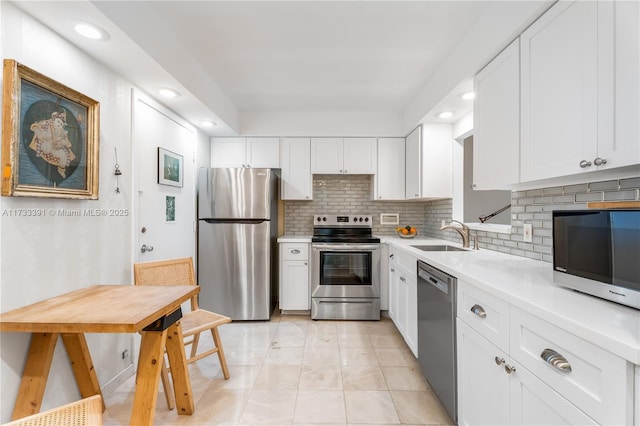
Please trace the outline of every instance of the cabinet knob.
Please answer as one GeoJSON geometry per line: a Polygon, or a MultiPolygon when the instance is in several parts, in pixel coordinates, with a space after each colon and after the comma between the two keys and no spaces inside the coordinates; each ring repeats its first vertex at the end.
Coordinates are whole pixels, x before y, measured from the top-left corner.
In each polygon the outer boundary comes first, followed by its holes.
{"type": "Polygon", "coordinates": [[[309,196],[305,196],[306,199],[309,199],[309,196]]]}
{"type": "Polygon", "coordinates": [[[348,173],[348,169],[347,171],[345,168],[344,173],[348,173]]]}
{"type": "Polygon", "coordinates": [[[338,171],[341,173],[343,173],[343,170],[341,169],[338,171]]]}
{"type": "Polygon", "coordinates": [[[598,157],[594,159],[594,164],[595,166],[599,166],[603,165],[607,163],[607,160],[599,157],[598,157]]]}
{"type": "Polygon", "coordinates": [[[404,282],[406,281],[405,277],[400,277],[400,280],[404,282]]]}
{"type": "Polygon", "coordinates": [[[499,366],[505,363],[505,359],[498,356],[496,356],[494,360],[495,360],[495,363],[499,366]]]}
{"type": "Polygon", "coordinates": [[[394,258],[394,254],[390,254],[389,256],[390,258],[394,258]]]}
{"type": "Polygon", "coordinates": [[[395,271],[395,269],[394,268],[390,268],[390,272],[394,273],[395,271]]]}
{"type": "Polygon", "coordinates": [[[379,199],[382,199],[382,196],[379,196],[379,199]]]}
{"type": "Polygon", "coordinates": [[[416,194],[414,194],[415,197],[419,197],[418,196],[417,192],[416,194]]]}
{"type": "Polygon", "coordinates": [[[585,168],[590,167],[592,163],[585,160],[582,160],[579,164],[579,165],[581,168],[585,168]]]}
{"type": "Polygon", "coordinates": [[[306,262],[304,262],[305,267],[307,265],[309,264],[306,262]]]}
{"type": "Polygon", "coordinates": [[[507,374],[511,374],[515,372],[516,371],[516,367],[512,366],[508,364],[506,364],[504,368],[507,373],[507,374]]]}
{"type": "Polygon", "coordinates": [[[479,317],[484,319],[487,315],[485,309],[484,311],[483,307],[477,304],[475,304],[471,307],[470,311],[479,317]]]}
{"type": "Polygon", "coordinates": [[[567,359],[560,354],[554,350],[547,348],[542,351],[540,356],[543,360],[556,369],[562,372],[568,373],[572,371],[571,366],[567,359]]]}

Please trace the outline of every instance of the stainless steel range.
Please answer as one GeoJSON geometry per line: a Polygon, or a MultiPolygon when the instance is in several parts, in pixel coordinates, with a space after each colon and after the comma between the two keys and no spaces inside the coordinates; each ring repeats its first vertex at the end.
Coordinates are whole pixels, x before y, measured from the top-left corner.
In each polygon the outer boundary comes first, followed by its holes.
{"type": "Polygon", "coordinates": [[[349,215],[314,215],[314,231],[312,239],[311,276],[312,307],[311,312],[312,319],[379,320],[380,314],[380,239],[372,236],[372,216],[353,214],[349,215]]]}

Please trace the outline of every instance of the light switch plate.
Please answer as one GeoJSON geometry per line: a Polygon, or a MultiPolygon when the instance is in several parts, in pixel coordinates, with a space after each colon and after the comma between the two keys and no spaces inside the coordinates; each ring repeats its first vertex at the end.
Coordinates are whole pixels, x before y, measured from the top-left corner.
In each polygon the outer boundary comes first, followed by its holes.
{"type": "Polygon", "coordinates": [[[524,242],[532,242],[532,224],[524,224],[523,233],[523,238],[524,242]]]}

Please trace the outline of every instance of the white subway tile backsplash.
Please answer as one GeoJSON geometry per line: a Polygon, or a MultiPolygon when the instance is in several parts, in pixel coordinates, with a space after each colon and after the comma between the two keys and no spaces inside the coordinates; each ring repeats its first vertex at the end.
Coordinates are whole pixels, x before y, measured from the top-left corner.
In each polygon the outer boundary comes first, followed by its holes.
{"type": "MultiPolygon", "coordinates": [[[[552,251],[553,247],[552,234],[552,211],[587,209],[587,202],[596,201],[615,201],[640,200],[640,177],[633,178],[554,187],[512,192],[511,222],[512,226],[511,234],[480,233],[481,248],[549,262],[553,262],[552,251]],[[533,243],[525,243],[522,239],[524,222],[533,224],[533,243]]],[[[451,208],[451,200],[428,202],[425,208],[425,224],[427,235],[456,242],[461,241],[457,234],[439,231],[440,221],[450,219],[452,215],[439,212],[451,208]]]]}

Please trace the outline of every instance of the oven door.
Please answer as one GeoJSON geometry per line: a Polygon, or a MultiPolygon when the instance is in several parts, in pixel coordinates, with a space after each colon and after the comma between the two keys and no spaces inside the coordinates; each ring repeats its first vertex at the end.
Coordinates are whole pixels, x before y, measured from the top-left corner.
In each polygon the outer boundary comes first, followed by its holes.
{"type": "Polygon", "coordinates": [[[379,274],[380,264],[380,244],[360,244],[342,243],[338,244],[320,243],[313,243],[312,247],[311,268],[311,284],[312,298],[379,298],[380,290],[379,274]]]}

